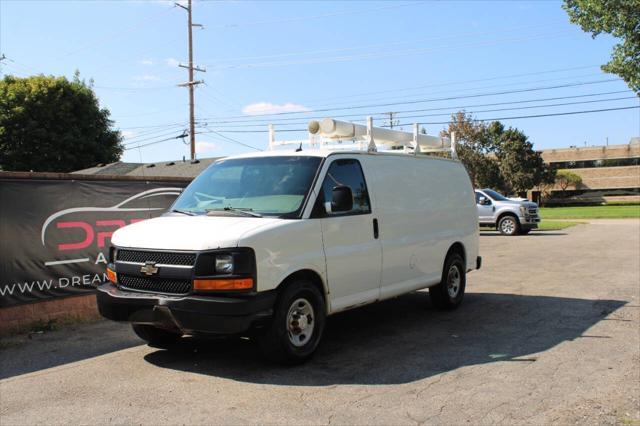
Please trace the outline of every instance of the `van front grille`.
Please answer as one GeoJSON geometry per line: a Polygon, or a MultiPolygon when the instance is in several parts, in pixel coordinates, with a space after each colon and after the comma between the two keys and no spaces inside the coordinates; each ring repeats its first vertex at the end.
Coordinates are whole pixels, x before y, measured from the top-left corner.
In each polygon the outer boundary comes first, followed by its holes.
{"type": "Polygon", "coordinates": [[[123,289],[146,292],[182,295],[190,292],[192,287],[190,280],[169,279],[153,278],[140,277],[127,275],[122,275],[118,274],[118,285],[123,289]]]}
{"type": "Polygon", "coordinates": [[[190,253],[159,252],[149,251],[143,251],[120,249],[116,251],[116,261],[131,262],[143,264],[147,262],[154,262],[157,264],[191,266],[195,265],[196,253],[190,253]]]}

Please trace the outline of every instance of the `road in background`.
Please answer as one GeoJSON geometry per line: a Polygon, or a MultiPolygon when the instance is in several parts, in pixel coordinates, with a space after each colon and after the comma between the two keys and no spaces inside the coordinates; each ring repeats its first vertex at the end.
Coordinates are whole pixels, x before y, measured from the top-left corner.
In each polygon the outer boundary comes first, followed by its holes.
{"type": "Polygon", "coordinates": [[[191,340],[175,353],[142,346],[126,325],[104,322],[82,325],[20,341],[10,339],[0,351],[0,421],[1,425],[47,423],[241,424],[246,423],[344,424],[487,423],[607,423],[640,421],[640,220],[601,220],[556,232],[535,232],[528,236],[503,237],[494,232],[481,232],[482,270],[468,275],[468,292],[461,308],[453,313],[433,310],[424,291],[334,316],[329,321],[325,340],[313,361],[295,368],[277,367],[264,363],[250,341],[240,340],[199,343],[191,340]]]}

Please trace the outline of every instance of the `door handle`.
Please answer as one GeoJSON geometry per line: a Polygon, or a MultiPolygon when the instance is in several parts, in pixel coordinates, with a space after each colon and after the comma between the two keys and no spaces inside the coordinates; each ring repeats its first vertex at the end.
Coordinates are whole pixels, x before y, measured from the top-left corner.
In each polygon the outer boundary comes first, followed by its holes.
{"type": "Polygon", "coordinates": [[[378,239],[379,235],[379,229],[378,222],[377,218],[374,218],[373,221],[373,231],[374,239],[378,239]]]}

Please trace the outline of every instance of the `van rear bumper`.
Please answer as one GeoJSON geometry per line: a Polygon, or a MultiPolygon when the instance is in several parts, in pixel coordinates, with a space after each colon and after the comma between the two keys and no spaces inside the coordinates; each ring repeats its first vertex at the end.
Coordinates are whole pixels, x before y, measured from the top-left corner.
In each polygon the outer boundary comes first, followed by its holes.
{"type": "Polygon", "coordinates": [[[177,330],[184,334],[200,335],[215,334],[235,334],[244,332],[272,316],[276,295],[275,291],[261,292],[253,295],[228,297],[195,295],[176,297],[145,293],[122,291],[113,284],[108,282],[98,286],[97,298],[99,313],[108,319],[138,324],[146,324],[169,330],[177,330]]]}

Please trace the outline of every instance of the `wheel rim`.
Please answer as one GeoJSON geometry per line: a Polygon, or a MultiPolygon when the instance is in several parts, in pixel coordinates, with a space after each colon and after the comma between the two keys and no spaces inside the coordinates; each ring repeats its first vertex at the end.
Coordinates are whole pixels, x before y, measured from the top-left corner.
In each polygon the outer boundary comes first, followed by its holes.
{"type": "Polygon", "coordinates": [[[301,298],[294,301],[290,306],[287,317],[287,331],[290,342],[295,346],[298,347],[304,346],[312,337],[315,326],[315,320],[313,308],[309,301],[303,298],[301,298]]]}
{"type": "Polygon", "coordinates": [[[513,233],[515,230],[515,223],[510,219],[507,219],[503,220],[501,225],[501,229],[504,233],[509,234],[513,233]]]}
{"type": "Polygon", "coordinates": [[[447,289],[448,293],[451,298],[456,298],[460,290],[461,280],[461,276],[460,271],[457,265],[452,265],[448,271],[447,280],[447,289]]]}

